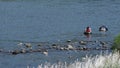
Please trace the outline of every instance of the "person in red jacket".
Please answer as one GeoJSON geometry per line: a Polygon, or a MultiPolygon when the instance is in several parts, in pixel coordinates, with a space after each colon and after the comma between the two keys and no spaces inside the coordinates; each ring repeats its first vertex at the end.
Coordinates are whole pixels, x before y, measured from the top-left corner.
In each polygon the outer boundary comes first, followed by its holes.
{"type": "Polygon", "coordinates": [[[84,34],[91,34],[92,32],[91,28],[89,26],[87,27],[86,28],[84,32],[84,34]]]}

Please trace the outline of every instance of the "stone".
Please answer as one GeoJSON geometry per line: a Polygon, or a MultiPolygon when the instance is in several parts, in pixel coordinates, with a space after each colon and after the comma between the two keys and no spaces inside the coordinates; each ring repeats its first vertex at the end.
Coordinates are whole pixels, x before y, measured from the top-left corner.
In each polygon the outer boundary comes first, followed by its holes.
{"type": "Polygon", "coordinates": [[[88,43],[84,41],[82,41],[78,42],[82,45],[86,45],[88,43]]]}

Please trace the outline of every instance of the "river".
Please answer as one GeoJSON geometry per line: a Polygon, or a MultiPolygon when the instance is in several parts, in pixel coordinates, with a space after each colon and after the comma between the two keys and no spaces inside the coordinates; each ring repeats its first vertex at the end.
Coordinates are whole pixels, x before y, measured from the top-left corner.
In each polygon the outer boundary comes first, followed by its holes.
{"type": "MultiPolygon", "coordinates": [[[[30,1],[24,0],[0,0],[0,50],[7,52],[17,49],[20,49],[19,43],[30,43],[34,46],[39,44],[40,43],[47,43],[47,45],[55,43],[64,43],[64,41],[71,40],[75,41],[86,40],[97,41],[95,40],[102,41],[106,41],[112,43],[115,36],[119,34],[120,30],[120,18],[120,1],[118,0],[67,0],[28,0],[30,1]],[[84,30],[89,25],[92,29],[92,35],[89,39],[83,34],[84,30]],[[101,25],[104,25],[108,27],[108,31],[104,33],[99,32],[98,30],[101,25]]],[[[47,62],[55,63],[58,62],[71,62],[71,63],[75,60],[79,59],[87,54],[98,54],[102,51],[55,51],[53,50],[49,52],[47,56],[43,54],[38,52],[36,53],[32,53],[13,55],[6,53],[0,52],[0,67],[3,68],[24,68],[28,65],[32,66],[36,66],[39,64],[47,62]],[[67,57],[70,57],[73,56],[72,59],[67,57]]],[[[36,48],[38,47],[34,47],[34,49],[36,48]]],[[[107,45],[110,46],[112,45],[107,45]]]]}

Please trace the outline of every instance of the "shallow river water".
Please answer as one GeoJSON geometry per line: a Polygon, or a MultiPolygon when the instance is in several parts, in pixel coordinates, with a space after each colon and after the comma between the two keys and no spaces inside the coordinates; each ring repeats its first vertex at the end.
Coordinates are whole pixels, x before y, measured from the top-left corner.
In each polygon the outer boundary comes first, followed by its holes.
{"type": "Polygon", "coordinates": [[[12,0],[4,0],[0,0],[0,52],[0,67],[3,68],[26,68],[26,66],[36,66],[43,63],[48,62],[52,63],[63,62],[71,63],[75,61],[76,60],[81,60],[82,57],[85,57],[85,55],[94,55],[106,52],[106,51],[110,52],[108,48],[108,50],[89,50],[91,51],[85,50],[62,50],[64,51],[53,49],[49,49],[54,45],[52,44],[57,44],[61,47],[65,47],[69,45],[72,45],[77,48],[78,47],[84,47],[84,44],[83,46],[78,43],[78,42],[82,40],[89,41],[89,42],[86,46],[91,48],[94,47],[100,47],[100,42],[106,42],[108,47],[110,47],[112,43],[115,36],[119,34],[120,30],[120,1],[118,0],[66,0],[28,0],[12,0]],[[48,53],[49,54],[45,55],[40,52],[29,53],[13,55],[11,53],[12,51],[22,49],[28,50],[33,49],[37,49],[40,48],[44,48],[48,49],[48,53]],[[86,37],[83,33],[84,29],[89,25],[92,29],[92,34],[90,37],[86,37]],[[102,25],[104,25],[108,27],[108,31],[103,33],[98,31],[98,28],[102,25]],[[33,47],[31,48],[27,48],[22,44],[26,44],[26,43],[31,45],[33,47]],[[71,40],[71,42],[66,42],[67,40],[71,40]]]}

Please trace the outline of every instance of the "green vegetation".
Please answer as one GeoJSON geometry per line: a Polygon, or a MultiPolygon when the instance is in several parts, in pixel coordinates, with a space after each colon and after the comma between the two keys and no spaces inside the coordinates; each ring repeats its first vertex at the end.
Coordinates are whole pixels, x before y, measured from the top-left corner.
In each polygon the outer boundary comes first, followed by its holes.
{"type": "Polygon", "coordinates": [[[120,50],[120,33],[116,38],[115,36],[114,42],[112,48],[113,49],[115,49],[120,50]]]}

